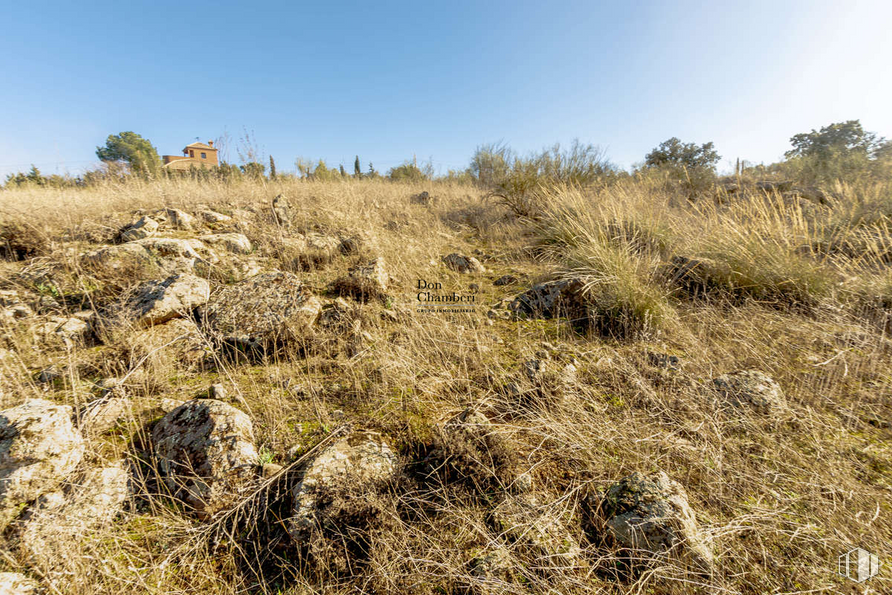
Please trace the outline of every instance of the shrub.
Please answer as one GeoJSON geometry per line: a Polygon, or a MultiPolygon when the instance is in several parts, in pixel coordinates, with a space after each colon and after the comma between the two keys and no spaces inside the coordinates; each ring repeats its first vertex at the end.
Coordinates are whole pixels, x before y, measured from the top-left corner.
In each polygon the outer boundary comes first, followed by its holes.
{"type": "MultiPolygon", "coordinates": [[[[475,155],[477,162],[485,156],[493,167],[488,172],[493,175],[491,195],[507,206],[519,216],[538,220],[542,215],[545,195],[549,188],[564,186],[580,187],[616,179],[618,173],[599,147],[574,140],[569,149],[563,150],[559,144],[524,158],[516,157],[506,148],[498,147],[498,151],[475,155]],[[503,177],[498,176],[502,166],[500,159],[510,159],[510,166],[503,177]]],[[[480,167],[472,162],[472,167],[480,167]]]]}
{"type": "Polygon", "coordinates": [[[408,162],[390,169],[387,174],[387,177],[394,181],[419,182],[429,179],[428,175],[420,169],[413,163],[408,162]]]}

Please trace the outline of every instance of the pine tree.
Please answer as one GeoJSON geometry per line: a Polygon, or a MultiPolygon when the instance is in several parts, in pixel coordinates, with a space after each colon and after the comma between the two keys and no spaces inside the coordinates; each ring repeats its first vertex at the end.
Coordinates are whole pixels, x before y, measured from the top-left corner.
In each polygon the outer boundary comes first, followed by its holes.
{"type": "Polygon", "coordinates": [[[270,169],[269,178],[274,181],[277,177],[275,162],[274,161],[273,156],[270,155],[269,159],[270,163],[270,169]]]}
{"type": "Polygon", "coordinates": [[[355,159],[354,166],[354,177],[358,178],[362,176],[360,162],[358,155],[357,155],[355,159]]]}
{"type": "Polygon", "coordinates": [[[36,166],[32,164],[31,169],[27,176],[27,180],[31,182],[41,186],[45,184],[45,179],[42,175],[39,170],[36,166]]]}
{"type": "Polygon", "coordinates": [[[342,177],[346,177],[347,175],[343,164],[340,164],[339,168],[340,172],[340,174],[342,177]]]}

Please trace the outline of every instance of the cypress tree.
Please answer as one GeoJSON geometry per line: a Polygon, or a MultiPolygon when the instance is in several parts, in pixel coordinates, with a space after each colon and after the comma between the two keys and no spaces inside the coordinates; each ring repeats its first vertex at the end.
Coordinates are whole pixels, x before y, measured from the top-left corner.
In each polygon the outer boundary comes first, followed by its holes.
{"type": "Polygon", "coordinates": [[[358,155],[357,155],[355,159],[354,166],[354,177],[358,178],[362,176],[361,172],[360,161],[358,155]]]}

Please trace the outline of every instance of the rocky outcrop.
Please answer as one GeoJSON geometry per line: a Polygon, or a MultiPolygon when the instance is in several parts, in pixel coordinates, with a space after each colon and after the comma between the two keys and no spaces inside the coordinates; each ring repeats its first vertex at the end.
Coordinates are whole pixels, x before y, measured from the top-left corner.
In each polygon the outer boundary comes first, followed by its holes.
{"type": "Polygon", "coordinates": [[[15,290],[0,290],[0,321],[5,320],[15,320],[33,317],[35,314],[33,310],[15,290]]]}
{"type": "Polygon", "coordinates": [[[22,505],[35,499],[42,493],[53,489],[72,473],[83,457],[84,451],[84,440],[72,423],[73,409],[69,406],[60,406],[46,400],[32,399],[19,406],[0,412],[0,527],[6,525],[17,513],[22,505]]]}
{"type": "Polygon", "coordinates": [[[145,216],[122,229],[120,233],[120,241],[127,242],[147,238],[155,234],[159,228],[159,223],[150,217],[145,216]]]}
{"type": "Polygon", "coordinates": [[[78,413],[78,427],[84,436],[90,437],[102,434],[113,428],[118,422],[128,416],[132,412],[133,402],[123,387],[116,387],[106,391],[98,398],[91,401],[84,405],[78,413]]]}
{"type": "Polygon", "coordinates": [[[485,273],[486,270],[477,258],[464,256],[457,253],[452,253],[441,258],[447,268],[460,273],[465,274],[485,273]]]}
{"type": "Polygon", "coordinates": [[[300,482],[293,488],[293,499],[292,516],[289,520],[288,530],[293,539],[304,543],[310,536],[314,527],[320,522],[320,496],[327,490],[348,487],[354,490],[372,489],[375,484],[388,480],[394,475],[397,465],[397,456],[380,434],[368,431],[356,431],[322,451],[307,467],[300,482]]]}
{"type": "Polygon", "coordinates": [[[515,316],[533,318],[552,318],[565,317],[579,324],[585,324],[589,317],[589,308],[583,294],[584,282],[580,279],[570,279],[545,282],[534,286],[518,296],[509,304],[509,308],[515,316]]]}
{"type": "Polygon", "coordinates": [[[32,328],[38,338],[51,343],[60,342],[69,348],[86,343],[91,334],[91,327],[87,322],[80,318],[73,317],[69,318],[57,316],[50,316],[32,328]]]}
{"type": "Polygon", "coordinates": [[[184,211],[172,208],[166,209],[166,214],[170,225],[176,229],[185,230],[193,230],[196,225],[195,217],[189,214],[184,211]]]}
{"type": "Polygon", "coordinates": [[[636,473],[624,478],[609,488],[597,502],[589,502],[590,509],[595,510],[599,507],[605,517],[607,530],[620,546],[648,556],[667,555],[680,559],[686,559],[702,570],[710,569],[713,562],[713,555],[706,538],[699,528],[683,487],[663,472],[648,476],[636,473]]]}
{"type": "Polygon", "coordinates": [[[64,572],[67,565],[80,562],[70,557],[75,545],[87,535],[111,522],[122,510],[129,493],[129,474],[121,461],[107,466],[88,469],[56,491],[44,494],[26,514],[19,536],[19,546],[23,554],[32,560],[37,560],[45,571],[50,569],[53,575],[64,572]]]}
{"type": "Polygon", "coordinates": [[[226,223],[232,221],[232,217],[209,209],[203,210],[199,213],[200,218],[204,220],[207,223],[213,224],[226,223]]]}
{"type": "Polygon", "coordinates": [[[785,396],[779,384],[769,376],[758,370],[742,370],[719,376],[712,381],[715,388],[724,402],[736,408],[743,409],[749,409],[760,414],[769,415],[779,413],[787,408],[785,396]]]}
{"type": "Polygon", "coordinates": [[[152,237],[130,243],[141,246],[151,254],[159,258],[175,258],[186,259],[191,261],[200,260],[211,262],[216,261],[215,257],[204,243],[195,239],[185,239],[152,237]]]}
{"type": "Polygon", "coordinates": [[[470,592],[476,595],[501,595],[510,593],[517,564],[513,561],[507,548],[499,546],[489,551],[481,552],[473,558],[468,565],[471,577],[470,592]]]}
{"type": "Polygon", "coordinates": [[[383,297],[387,291],[390,277],[383,257],[378,257],[373,261],[351,268],[346,277],[342,277],[335,281],[334,289],[342,294],[350,295],[362,301],[383,297]]]}
{"type": "Polygon", "coordinates": [[[186,316],[195,308],[207,302],[210,292],[208,281],[187,273],[183,273],[161,280],[148,281],[137,287],[132,293],[121,300],[110,309],[110,315],[122,323],[129,322],[141,328],[163,323],[175,318],[186,316]]]}
{"type": "Polygon", "coordinates": [[[272,208],[275,222],[278,226],[288,229],[291,224],[291,205],[283,194],[279,194],[272,200],[272,208]]]}
{"type": "Polygon", "coordinates": [[[129,242],[123,244],[104,247],[81,255],[81,261],[86,265],[92,268],[99,268],[114,271],[129,266],[140,265],[150,263],[152,253],[139,243],[129,242]]]}
{"type": "Polygon", "coordinates": [[[253,248],[251,242],[245,235],[238,233],[220,233],[218,234],[210,234],[201,236],[200,240],[212,246],[219,247],[231,253],[244,255],[252,253],[253,248]]]}
{"type": "Polygon", "coordinates": [[[194,320],[190,318],[177,318],[128,335],[124,341],[131,352],[131,356],[139,359],[146,358],[144,366],[149,372],[156,370],[161,371],[173,369],[188,370],[194,369],[202,365],[210,353],[210,347],[194,320]]]}
{"type": "Polygon", "coordinates": [[[251,485],[258,462],[258,456],[254,443],[253,424],[246,414],[225,403],[211,399],[190,400],[165,415],[152,429],[152,446],[160,474],[171,493],[191,506],[199,516],[206,517],[230,505],[251,485]]]}
{"type": "Polygon", "coordinates": [[[213,295],[197,312],[201,327],[214,341],[246,349],[270,352],[282,345],[300,341],[311,333],[322,307],[321,303],[300,280],[297,276],[287,272],[274,271],[257,275],[235,284],[226,287],[213,295]]]}

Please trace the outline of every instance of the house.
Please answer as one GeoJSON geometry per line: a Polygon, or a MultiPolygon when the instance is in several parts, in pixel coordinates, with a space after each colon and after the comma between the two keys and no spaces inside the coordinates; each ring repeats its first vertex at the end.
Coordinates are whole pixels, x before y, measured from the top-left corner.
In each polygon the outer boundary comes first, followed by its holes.
{"type": "Polygon", "coordinates": [[[214,142],[209,140],[207,144],[197,142],[187,145],[183,150],[183,156],[165,155],[162,157],[163,167],[170,170],[188,170],[193,167],[200,168],[208,168],[217,166],[219,164],[218,157],[218,149],[214,148],[214,142]]]}

